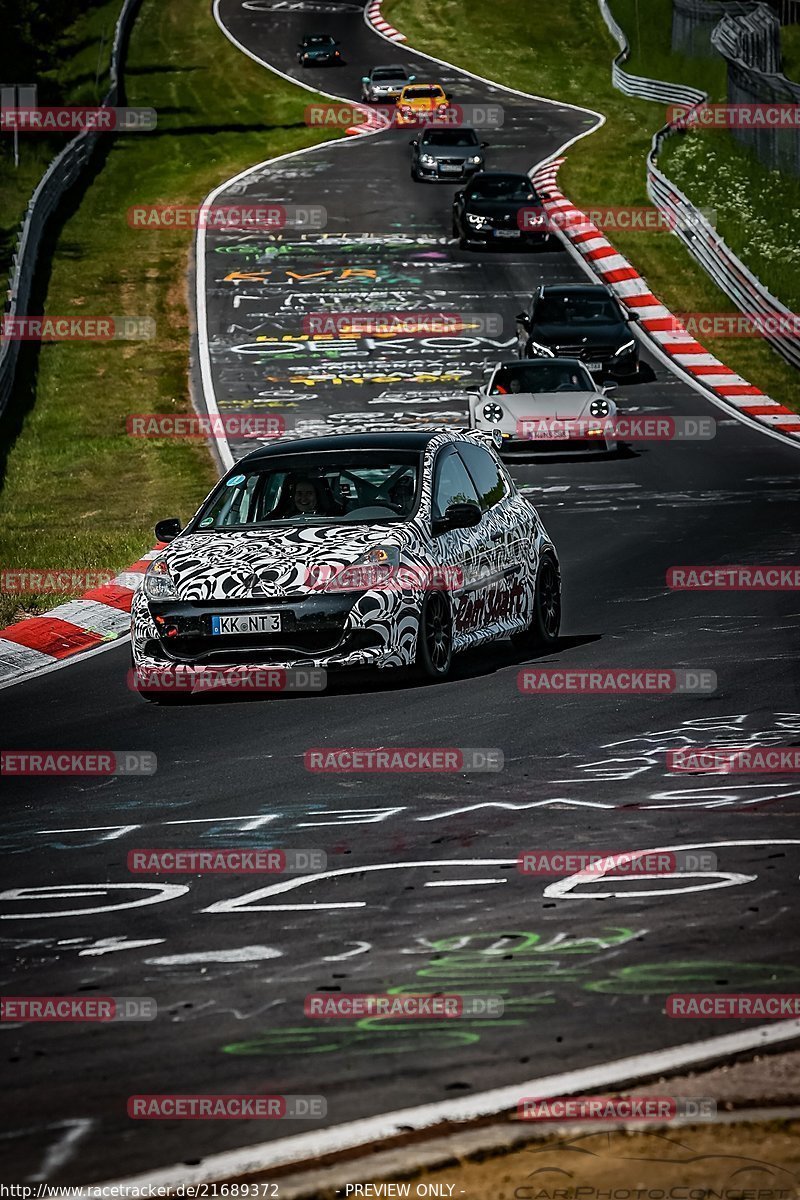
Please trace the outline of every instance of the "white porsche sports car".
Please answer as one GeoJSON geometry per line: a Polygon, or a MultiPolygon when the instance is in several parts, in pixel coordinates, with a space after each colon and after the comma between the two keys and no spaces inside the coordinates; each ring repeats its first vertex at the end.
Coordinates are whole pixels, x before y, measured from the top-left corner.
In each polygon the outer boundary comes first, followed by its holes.
{"type": "MultiPolygon", "coordinates": [[[[265,666],[286,668],[415,667],[422,676],[444,679],[456,652],[489,641],[512,637],[523,647],[555,644],[560,628],[561,586],[557,553],[532,505],[522,496],[483,435],[466,431],[428,429],[285,439],[257,450],[235,464],[184,528],[177,517],[158,523],[155,535],[167,545],[147,569],[132,605],[133,662],[139,673],[169,667],[265,666]]],[[[139,687],[148,700],[160,695],[139,687]]]]}
{"type": "Polygon", "coordinates": [[[617,407],[609,395],[616,385],[597,386],[584,364],[577,359],[563,358],[503,361],[493,368],[485,385],[470,395],[470,428],[502,435],[501,454],[511,451],[539,452],[548,450],[561,452],[612,451],[617,449],[617,407]]]}

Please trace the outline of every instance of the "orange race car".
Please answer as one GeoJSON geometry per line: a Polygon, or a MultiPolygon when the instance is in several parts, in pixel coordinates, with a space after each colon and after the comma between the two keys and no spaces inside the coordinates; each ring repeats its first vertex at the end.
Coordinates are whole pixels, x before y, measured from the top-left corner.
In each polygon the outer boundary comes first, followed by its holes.
{"type": "Polygon", "coordinates": [[[413,126],[426,123],[437,117],[446,117],[450,109],[449,100],[443,88],[438,84],[416,82],[404,87],[396,101],[396,123],[398,127],[413,126]]]}

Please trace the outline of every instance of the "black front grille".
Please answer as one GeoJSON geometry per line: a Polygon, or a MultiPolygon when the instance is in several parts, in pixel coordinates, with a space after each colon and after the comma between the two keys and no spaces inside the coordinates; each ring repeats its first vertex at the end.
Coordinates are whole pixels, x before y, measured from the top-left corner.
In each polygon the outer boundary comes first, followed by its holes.
{"type": "Polygon", "coordinates": [[[553,347],[556,353],[561,356],[578,358],[584,360],[604,360],[613,356],[616,348],[605,346],[589,346],[582,344],[560,344],[553,347]]]}

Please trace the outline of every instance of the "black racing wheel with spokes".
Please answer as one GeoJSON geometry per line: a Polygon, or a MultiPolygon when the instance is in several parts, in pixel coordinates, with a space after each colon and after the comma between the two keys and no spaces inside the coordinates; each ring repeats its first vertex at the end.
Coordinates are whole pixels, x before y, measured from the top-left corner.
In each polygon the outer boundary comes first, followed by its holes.
{"type": "Polygon", "coordinates": [[[425,595],[421,607],[416,658],[416,672],[423,678],[438,680],[446,678],[450,671],[453,655],[453,618],[449,599],[443,591],[432,591],[425,595]]]}
{"type": "Polygon", "coordinates": [[[561,620],[561,580],[558,565],[554,555],[550,550],[545,550],[542,554],[537,572],[534,599],[534,609],[531,621],[527,629],[512,637],[513,645],[525,650],[535,650],[554,646],[558,642],[561,620]]]}

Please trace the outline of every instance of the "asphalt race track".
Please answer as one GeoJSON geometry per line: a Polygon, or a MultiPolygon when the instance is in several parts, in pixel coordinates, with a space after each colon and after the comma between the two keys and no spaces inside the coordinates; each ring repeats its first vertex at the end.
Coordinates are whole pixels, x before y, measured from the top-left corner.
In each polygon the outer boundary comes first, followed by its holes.
{"type": "MultiPolygon", "coordinates": [[[[791,775],[675,775],[665,769],[665,751],[688,745],[799,744],[797,604],[792,592],[671,592],[664,579],[673,564],[788,563],[798,558],[798,450],[716,408],[646,355],[641,380],[616,394],[622,412],[719,418],[713,441],[639,444],[591,461],[550,454],[513,466],[559,548],[566,608],[559,649],[536,665],[706,669],[718,675],[714,693],[641,696],[521,694],[516,679],[525,662],[506,644],[464,656],[442,686],[413,686],[384,676],[347,679],[320,696],[202,699],[175,707],[149,706],[126,686],[129,646],[119,646],[1,693],[4,748],[146,749],[158,755],[154,777],[23,779],[4,789],[1,987],[4,994],[153,996],[159,1015],[150,1023],[2,1025],[7,1099],[14,1098],[0,1141],[0,1179],[69,1183],[108,1180],[311,1129],[309,1121],[131,1121],[125,1107],[132,1094],[180,1092],[317,1094],[326,1097],[330,1125],[755,1027],[758,1022],[669,1019],[663,1001],[672,991],[800,991],[798,786],[791,775]],[[624,850],[677,846],[713,848],[720,874],[583,883],[559,897],[545,894],[553,880],[520,875],[516,856],[531,849],[624,850]],[[323,849],[328,871],[288,892],[250,895],[276,883],[259,876],[132,877],[125,860],[132,848],[243,847],[323,849]],[[308,991],[383,992],[390,989],[459,991],[502,996],[502,1017],[410,1022],[313,1022],[302,1015],[308,991]],[[505,757],[502,771],[448,774],[314,774],[303,765],[309,747],[497,747],[505,757]]],[[[331,144],[248,174],[216,200],[325,206],[325,231],[208,236],[208,329],[214,385],[220,411],[278,411],[288,420],[314,418],[332,425],[416,418],[464,421],[464,394],[514,335],[513,316],[537,284],[583,278],[566,252],[461,252],[450,236],[451,187],[412,183],[406,132],[393,131],[331,144]],[[299,341],[307,313],[366,309],[501,313],[502,338],[299,341]]],[[[311,18],[223,0],[219,19],[251,52],[305,83],[354,100],[370,64],[400,61],[445,84],[456,101],[502,104],[505,124],[488,133],[488,163],[527,170],[594,122],[588,113],[510,95],[449,69],[443,72],[371,33],[355,11],[311,18]],[[347,65],[336,70],[300,70],[294,46],[313,27],[341,38],[347,65]]]]}

